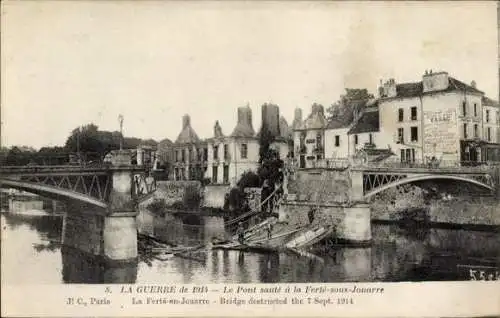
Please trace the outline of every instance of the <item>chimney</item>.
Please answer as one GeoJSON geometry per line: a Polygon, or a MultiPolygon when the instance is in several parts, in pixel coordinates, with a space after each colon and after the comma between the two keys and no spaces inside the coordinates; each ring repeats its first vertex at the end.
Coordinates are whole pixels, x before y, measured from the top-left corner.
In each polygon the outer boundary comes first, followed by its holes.
{"type": "Polygon", "coordinates": [[[477,86],[476,81],[472,80],[471,85],[471,87],[476,88],[476,84],[477,86]]]}
{"type": "Polygon", "coordinates": [[[238,117],[237,124],[243,126],[247,129],[249,129],[253,134],[254,132],[252,120],[252,113],[251,109],[248,104],[247,106],[238,108],[238,117]]]}
{"type": "Polygon", "coordinates": [[[214,137],[216,138],[223,137],[222,130],[218,120],[215,122],[214,129],[214,137]]]}
{"type": "Polygon", "coordinates": [[[190,126],[190,116],[187,114],[185,114],[182,119],[182,127],[183,129],[189,126],[190,126]]]}
{"type": "Polygon", "coordinates": [[[271,134],[271,135],[276,137],[280,135],[279,122],[279,108],[277,105],[269,104],[265,103],[267,104],[262,105],[262,127],[267,127],[267,128],[271,134]]]}
{"type": "Polygon", "coordinates": [[[294,112],[294,122],[298,122],[298,123],[302,122],[302,109],[297,107],[294,112]]]}

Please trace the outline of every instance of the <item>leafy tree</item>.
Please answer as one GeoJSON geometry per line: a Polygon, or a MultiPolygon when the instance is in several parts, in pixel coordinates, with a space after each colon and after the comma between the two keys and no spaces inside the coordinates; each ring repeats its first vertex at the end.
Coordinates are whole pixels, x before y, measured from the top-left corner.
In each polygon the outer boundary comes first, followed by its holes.
{"type": "Polygon", "coordinates": [[[373,94],[369,93],[367,89],[352,89],[346,88],[346,93],[340,96],[340,99],[333,104],[326,110],[328,119],[339,118],[348,120],[352,120],[354,113],[360,111],[364,104],[365,103],[360,103],[374,98],[373,94]]]}

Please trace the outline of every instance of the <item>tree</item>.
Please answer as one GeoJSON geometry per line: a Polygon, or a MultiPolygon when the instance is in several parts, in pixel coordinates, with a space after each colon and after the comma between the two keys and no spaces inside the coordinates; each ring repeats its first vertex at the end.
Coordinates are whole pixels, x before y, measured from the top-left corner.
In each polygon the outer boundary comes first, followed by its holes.
{"type": "Polygon", "coordinates": [[[359,112],[366,102],[367,101],[374,98],[373,94],[369,93],[367,89],[352,89],[346,88],[346,93],[340,96],[340,99],[329,107],[326,111],[328,120],[332,119],[337,118],[344,120],[352,121],[355,112],[359,112]]]}

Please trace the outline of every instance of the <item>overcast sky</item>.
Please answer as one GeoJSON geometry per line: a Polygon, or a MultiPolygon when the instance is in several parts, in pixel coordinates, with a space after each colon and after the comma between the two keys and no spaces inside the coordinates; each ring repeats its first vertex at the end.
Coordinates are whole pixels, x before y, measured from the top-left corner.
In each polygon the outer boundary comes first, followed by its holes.
{"type": "Polygon", "coordinates": [[[38,147],[46,145],[63,145],[72,128],[92,122],[104,130],[118,130],[118,114],[124,114],[124,135],[144,138],[175,139],[181,128],[181,115],[190,113],[192,125],[200,137],[212,137],[214,121],[219,119],[224,133],[230,134],[236,123],[236,108],[249,103],[253,111],[254,129],[260,128],[260,105],[267,101],[278,104],[282,115],[291,123],[294,107],[302,107],[306,116],[313,101],[328,106],[347,88],[367,88],[375,94],[379,80],[394,77],[397,82],[418,81],[426,69],[442,70],[467,83],[475,80],[479,88],[495,99],[498,95],[496,2],[488,2],[347,3],[337,2],[192,2],[60,1],[48,2],[11,1],[2,3],[2,91],[2,145],[28,145],[38,147]]]}

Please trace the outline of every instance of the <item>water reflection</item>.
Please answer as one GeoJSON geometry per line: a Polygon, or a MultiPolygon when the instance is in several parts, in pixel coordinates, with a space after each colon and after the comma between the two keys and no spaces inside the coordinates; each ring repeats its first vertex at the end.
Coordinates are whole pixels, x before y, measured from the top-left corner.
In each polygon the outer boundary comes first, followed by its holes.
{"type": "Polygon", "coordinates": [[[116,264],[112,265],[97,257],[86,255],[74,249],[66,247],[62,247],[61,251],[63,267],[62,270],[62,278],[64,283],[83,283],[88,284],[111,283],[132,284],[136,282],[138,268],[137,263],[116,264]]]}
{"type": "MultiPolygon", "coordinates": [[[[498,266],[500,258],[500,239],[496,232],[487,232],[441,229],[407,229],[392,225],[373,225],[372,233],[374,241],[371,247],[357,248],[333,247],[319,254],[286,252],[261,254],[238,251],[216,250],[203,250],[188,257],[177,257],[164,261],[157,259],[146,253],[140,253],[138,263],[114,266],[69,248],[61,247],[63,217],[49,216],[26,217],[2,214],[2,272],[7,283],[200,283],[213,283],[336,282],[452,280],[468,279],[457,274],[457,265],[462,264],[492,264],[498,266]]],[[[177,244],[194,245],[209,241],[214,237],[225,237],[223,219],[218,217],[197,217],[184,218],[169,215],[165,217],[151,217],[149,226],[151,234],[163,240],[177,244]]]]}

